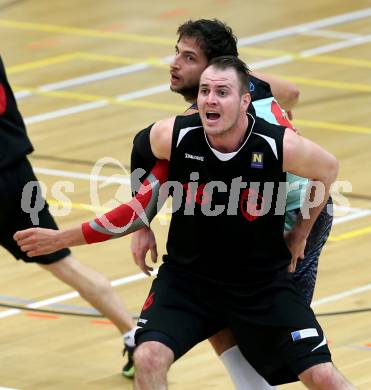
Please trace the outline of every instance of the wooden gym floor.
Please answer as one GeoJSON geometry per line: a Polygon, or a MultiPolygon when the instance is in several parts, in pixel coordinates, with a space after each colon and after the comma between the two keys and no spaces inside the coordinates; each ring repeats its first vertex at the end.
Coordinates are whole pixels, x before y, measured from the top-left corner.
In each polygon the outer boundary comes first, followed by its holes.
{"type": "MultiPolygon", "coordinates": [[[[352,190],[342,187],[348,203],[339,208],[330,239],[321,257],[318,281],[313,305],[330,341],[335,363],[360,390],[371,389],[371,260],[371,166],[370,162],[371,134],[370,110],[371,102],[371,10],[369,0],[338,1],[326,0],[308,2],[227,0],[136,2],[117,0],[1,1],[0,6],[1,53],[36,150],[31,159],[39,178],[46,185],[48,201],[57,209],[62,207],[50,190],[56,181],[72,182],[75,190],[69,194],[71,212],[56,217],[61,227],[66,227],[94,217],[90,202],[88,176],[98,158],[109,157],[117,162],[96,173],[105,177],[120,176],[122,182],[99,188],[107,179],[101,178],[93,184],[98,187],[101,207],[109,207],[115,197],[122,201],[128,198],[126,170],[129,164],[131,141],[135,132],[156,120],[184,111],[186,106],[180,97],[168,92],[168,60],[174,52],[176,26],[190,18],[218,18],[228,23],[240,39],[240,56],[254,69],[260,69],[297,83],[301,91],[300,103],[294,112],[296,125],[304,135],[321,144],[337,156],[341,166],[339,179],[350,183],[352,190]]],[[[12,309],[7,307],[0,308],[0,389],[8,388],[28,390],[53,389],[129,389],[133,384],[121,376],[121,339],[112,324],[102,318],[59,314],[63,311],[93,315],[94,311],[70,289],[34,265],[19,264],[0,247],[0,304],[47,309],[53,313],[12,309]]],[[[150,278],[143,277],[132,261],[128,238],[90,247],[80,247],[74,250],[76,257],[107,275],[134,315],[139,312],[151,282],[150,278]]],[[[175,364],[170,373],[170,389],[232,389],[226,372],[206,342],[197,347],[175,364]]],[[[154,222],[160,253],[164,253],[167,219],[163,216],[154,222]]],[[[280,387],[284,389],[302,389],[297,383],[280,387]]]]}

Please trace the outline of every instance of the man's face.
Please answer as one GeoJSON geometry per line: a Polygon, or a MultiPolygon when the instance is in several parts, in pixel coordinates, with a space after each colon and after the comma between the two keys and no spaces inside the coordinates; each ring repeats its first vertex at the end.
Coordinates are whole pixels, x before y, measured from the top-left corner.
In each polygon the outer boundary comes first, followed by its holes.
{"type": "Polygon", "coordinates": [[[222,137],[228,134],[229,130],[238,126],[239,122],[244,120],[246,116],[246,111],[250,101],[250,95],[247,93],[241,96],[240,89],[240,83],[234,68],[228,68],[224,70],[217,69],[212,66],[206,69],[201,76],[199,92],[197,102],[200,115],[206,134],[210,137],[222,137]]]}
{"type": "Polygon", "coordinates": [[[170,72],[171,76],[170,81],[170,89],[174,92],[182,94],[187,101],[195,101],[197,97],[200,77],[202,73],[208,64],[208,60],[202,50],[197,43],[195,38],[183,37],[177,44],[175,57],[170,65],[170,72]]]}

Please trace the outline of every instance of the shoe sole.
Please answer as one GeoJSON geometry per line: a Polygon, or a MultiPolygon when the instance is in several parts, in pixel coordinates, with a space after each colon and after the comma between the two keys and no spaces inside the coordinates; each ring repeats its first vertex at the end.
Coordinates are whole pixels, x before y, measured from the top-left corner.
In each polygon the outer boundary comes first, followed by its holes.
{"type": "Polygon", "coordinates": [[[132,379],[134,378],[135,371],[133,366],[131,369],[126,371],[122,371],[122,375],[127,378],[132,379]]]}

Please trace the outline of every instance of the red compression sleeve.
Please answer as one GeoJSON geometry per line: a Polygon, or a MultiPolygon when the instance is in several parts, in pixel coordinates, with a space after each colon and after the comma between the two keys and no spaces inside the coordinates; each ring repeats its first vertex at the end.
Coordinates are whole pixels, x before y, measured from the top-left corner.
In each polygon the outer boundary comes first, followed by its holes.
{"type": "Polygon", "coordinates": [[[88,244],[105,241],[111,238],[116,238],[126,235],[147,225],[146,221],[150,221],[157,213],[157,205],[159,190],[160,186],[167,180],[168,174],[168,161],[162,160],[158,160],[153,168],[142,184],[136,196],[127,203],[123,204],[108,212],[100,217],[88,222],[84,222],[81,226],[84,237],[88,244]]]}

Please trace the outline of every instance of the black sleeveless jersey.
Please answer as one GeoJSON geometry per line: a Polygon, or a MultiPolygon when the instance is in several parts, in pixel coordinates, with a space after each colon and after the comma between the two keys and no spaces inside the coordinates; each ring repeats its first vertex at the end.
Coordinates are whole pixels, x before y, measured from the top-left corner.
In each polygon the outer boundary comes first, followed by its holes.
{"type": "Polygon", "coordinates": [[[0,56],[0,169],[5,167],[22,158],[33,151],[32,145],[26,133],[26,129],[21,115],[18,110],[14,95],[8,81],[3,63],[0,56]]]}
{"type": "Polygon", "coordinates": [[[252,102],[253,101],[260,100],[272,97],[273,96],[269,83],[266,82],[252,75],[250,75],[250,83],[249,88],[252,102]]]}
{"type": "Polygon", "coordinates": [[[164,261],[174,263],[188,271],[224,282],[257,284],[269,282],[280,272],[287,269],[291,257],[283,238],[286,189],[286,175],[282,170],[283,137],[285,128],[271,124],[250,114],[246,140],[237,152],[223,154],[211,148],[203,130],[199,114],[188,116],[178,116],[175,121],[169,170],[169,181],[174,181],[173,202],[173,213],[168,236],[167,249],[168,254],[164,256],[164,261]]]}

